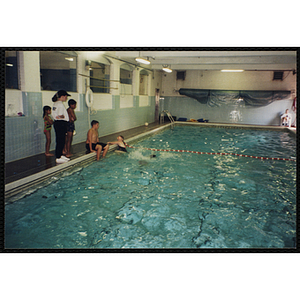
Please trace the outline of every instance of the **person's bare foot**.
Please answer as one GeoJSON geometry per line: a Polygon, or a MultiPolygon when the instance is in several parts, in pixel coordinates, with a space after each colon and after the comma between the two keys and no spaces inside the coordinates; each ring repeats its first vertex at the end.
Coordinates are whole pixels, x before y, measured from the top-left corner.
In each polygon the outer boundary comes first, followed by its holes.
{"type": "Polygon", "coordinates": [[[51,157],[49,156],[54,156],[54,154],[49,153],[45,153],[45,155],[51,157]]]}

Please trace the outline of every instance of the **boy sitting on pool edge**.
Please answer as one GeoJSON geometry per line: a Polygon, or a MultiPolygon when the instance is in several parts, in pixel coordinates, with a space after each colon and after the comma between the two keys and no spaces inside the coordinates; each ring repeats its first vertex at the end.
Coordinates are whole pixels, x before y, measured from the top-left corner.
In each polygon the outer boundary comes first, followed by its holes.
{"type": "Polygon", "coordinates": [[[105,157],[108,151],[109,147],[109,145],[104,143],[100,143],[99,141],[98,134],[99,122],[95,120],[94,119],[91,123],[92,128],[88,130],[86,144],[86,150],[87,148],[86,154],[93,152],[97,152],[97,161],[98,159],[99,161],[102,150],[103,150],[103,155],[102,153],[103,158],[105,157]]]}

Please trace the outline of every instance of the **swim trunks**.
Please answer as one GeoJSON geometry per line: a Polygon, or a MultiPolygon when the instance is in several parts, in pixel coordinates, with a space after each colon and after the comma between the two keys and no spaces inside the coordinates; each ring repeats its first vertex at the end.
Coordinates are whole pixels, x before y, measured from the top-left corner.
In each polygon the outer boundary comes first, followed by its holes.
{"type": "Polygon", "coordinates": [[[67,122],[68,125],[67,130],[69,132],[74,132],[75,128],[75,124],[73,122],[71,123],[72,122],[67,122]]]}
{"type": "Polygon", "coordinates": [[[116,150],[120,151],[127,152],[126,148],[124,147],[122,147],[118,145],[118,149],[116,150]]]}
{"type": "MultiPolygon", "coordinates": [[[[102,146],[102,150],[107,144],[98,142],[99,143],[92,143],[92,150],[95,150],[96,152],[96,147],[97,145],[101,145],[102,146]]],[[[87,148],[86,154],[90,153],[90,151],[91,153],[90,148],[88,143],[86,143],[86,150],[87,148]]]]}

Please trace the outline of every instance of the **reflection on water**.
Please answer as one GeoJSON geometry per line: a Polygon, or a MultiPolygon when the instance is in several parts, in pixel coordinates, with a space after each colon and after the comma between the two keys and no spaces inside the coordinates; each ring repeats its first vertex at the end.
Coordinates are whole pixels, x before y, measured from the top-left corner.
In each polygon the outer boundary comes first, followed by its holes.
{"type": "Polygon", "coordinates": [[[141,148],[146,147],[161,149],[178,149],[194,151],[236,152],[251,155],[290,157],[295,155],[295,141],[289,134],[279,132],[213,128],[175,127],[175,129],[162,132],[134,144],[135,148],[125,155],[109,154],[106,159],[95,162],[88,166],[63,173],[61,178],[53,179],[53,183],[45,187],[33,190],[25,197],[6,206],[5,230],[6,248],[280,248],[295,247],[296,229],[296,163],[289,161],[264,161],[233,156],[203,155],[189,153],[155,152],[156,157],[150,157],[154,153],[141,148]]]}

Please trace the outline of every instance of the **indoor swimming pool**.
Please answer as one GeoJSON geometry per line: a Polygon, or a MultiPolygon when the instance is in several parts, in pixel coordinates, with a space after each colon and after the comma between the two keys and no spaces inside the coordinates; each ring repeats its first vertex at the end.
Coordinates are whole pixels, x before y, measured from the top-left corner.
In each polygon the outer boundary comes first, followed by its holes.
{"type": "Polygon", "coordinates": [[[105,159],[80,166],[75,166],[50,179],[48,184],[40,188],[32,189],[23,197],[17,200],[6,198],[5,215],[5,249],[182,249],[228,249],[296,248],[296,138],[294,134],[281,130],[258,130],[233,127],[187,126],[176,125],[173,129],[168,128],[127,144],[133,147],[123,154],[109,153],[105,159]],[[268,158],[287,158],[292,160],[268,160],[231,155],[205,154],[191,152],[230,153],[268,158]],[[192,151],[183,153],[147,150],[149,148],[167,150],[183,150],[192,151]]]}

